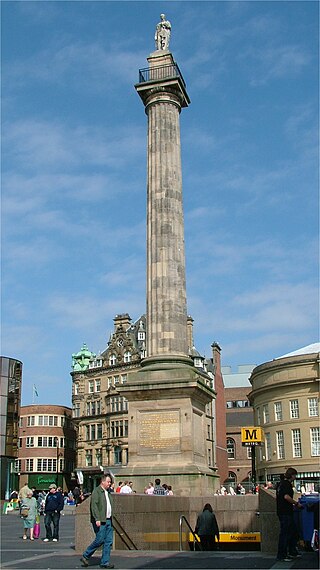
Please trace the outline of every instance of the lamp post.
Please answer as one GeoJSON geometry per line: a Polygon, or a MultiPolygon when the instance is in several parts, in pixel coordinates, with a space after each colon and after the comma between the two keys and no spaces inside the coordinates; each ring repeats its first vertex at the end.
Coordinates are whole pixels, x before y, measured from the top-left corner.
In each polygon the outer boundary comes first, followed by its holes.
{"type": "Polygon", "coordinates": [[[58,487],[58,483],[59,467],[59,439],[56,435],[55,439],[56,455],[56,484],[58,487]]]}

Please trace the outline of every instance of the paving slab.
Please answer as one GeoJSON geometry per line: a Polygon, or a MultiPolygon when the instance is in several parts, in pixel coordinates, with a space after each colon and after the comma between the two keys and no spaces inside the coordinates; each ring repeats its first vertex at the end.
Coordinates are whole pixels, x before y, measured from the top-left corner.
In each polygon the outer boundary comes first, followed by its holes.
{"type": "MultiPolygon", "coordinates": [[[[118,570],[148,569],[152,570],[191,569],[199,570],[206,569],[244,569],[301,570],[318,568],[318,557],[316,552],[305,552],[301,559],[286,563],[276,562],[274,556],[255,551],[247,552],[228,552],[224,551],[204,552],[142,551],[127,551],[113,550],[111,561],[118,570]]],[[[74,516],[63,516],[60,520],[60,539],[58,543],[49,542],[43,543],[44,531],[43,517],[41,520],[41,532],[40,539],[34,541],[22,540],[23,528],[23,522],[18,515],[2,515],[0,519],[1,527],[1,568],[11,570],[19,569],[30,570],[68,570],[81,568],[80,556],[74,553],[74,516]]],[[[89,568],[99,568],[100,555],[98,554],[91,559],[89,568]]],[[[84,549],[88,545],[84,544],[84,549]]]]}

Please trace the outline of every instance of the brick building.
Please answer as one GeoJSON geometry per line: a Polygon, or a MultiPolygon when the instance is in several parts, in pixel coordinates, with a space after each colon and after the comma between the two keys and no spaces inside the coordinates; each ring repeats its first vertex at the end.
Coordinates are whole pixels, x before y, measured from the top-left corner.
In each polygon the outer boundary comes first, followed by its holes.
{"type": "Polygon", "coordinates": [[[62,486],[65,491],[75,485],[74,473],[75,461],[76,433],[72,420],[72,411],[69,407],[54,405],[29,405],[21,407],[19,425],[19,449],[15,467],[16,472],[19,473],[19,489],[25,483],[37,489],[47,489],[52,482],[62,486]]]}

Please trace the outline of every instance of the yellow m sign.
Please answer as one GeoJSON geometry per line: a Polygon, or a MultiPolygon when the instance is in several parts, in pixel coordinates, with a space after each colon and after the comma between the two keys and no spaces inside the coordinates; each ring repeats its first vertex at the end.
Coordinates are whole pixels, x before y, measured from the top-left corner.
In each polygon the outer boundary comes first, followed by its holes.
{"type": "Polygon", "coordinates": [[[245,445],[257,445],[261,444],[263,440],[263,436],[262,429],[259,427],[244,427],[242,428],[241,429],[241,434],[242,444],[245,445]]]}

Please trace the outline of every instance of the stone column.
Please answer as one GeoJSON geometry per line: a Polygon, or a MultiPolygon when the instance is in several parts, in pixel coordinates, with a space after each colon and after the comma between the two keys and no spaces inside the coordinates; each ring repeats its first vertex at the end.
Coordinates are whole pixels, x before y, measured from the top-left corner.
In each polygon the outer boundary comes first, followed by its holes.
{"type": "Polygon", "coordinates": [[[181,152],[179,115],[182,107],[190,103],[186,92],[183,80],[170,52],[157,52],[148,57],[149,69],[146,83],[139,83],[136,88],[143,101],[148,118],[147,173],[147,355],[152,358],[163,357],[188,357],[187,324],[187,313],[185,267],[184,228],[182,196],[181,152]]]}

